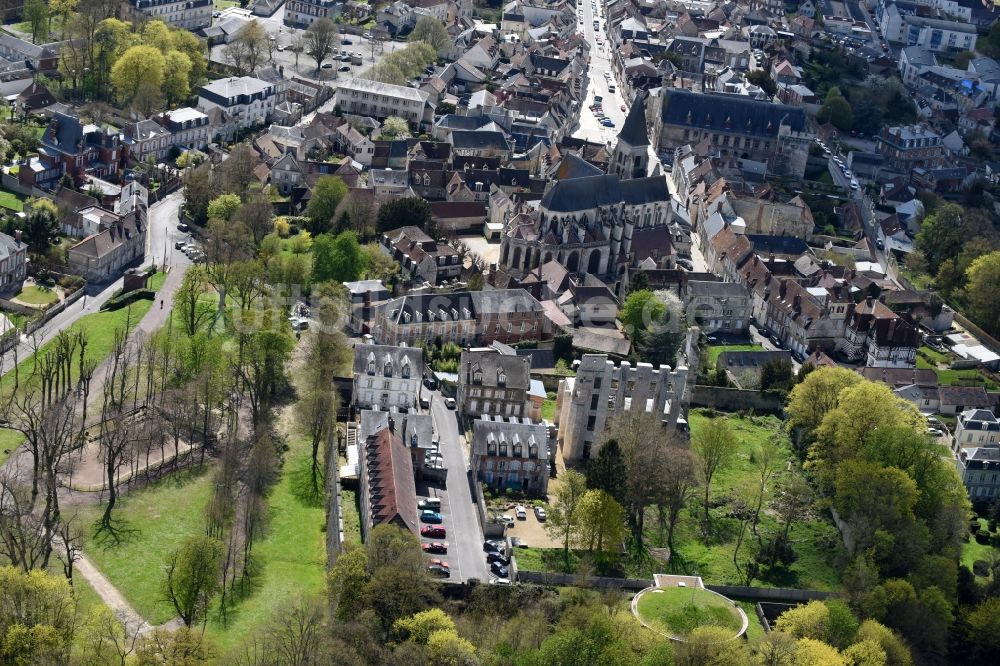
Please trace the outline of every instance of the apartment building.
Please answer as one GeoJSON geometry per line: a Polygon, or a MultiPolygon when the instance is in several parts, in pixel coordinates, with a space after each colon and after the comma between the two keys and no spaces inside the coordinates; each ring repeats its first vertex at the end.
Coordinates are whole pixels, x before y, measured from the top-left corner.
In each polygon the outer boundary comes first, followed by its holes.
{"type": "Polygon", "coordinates": [[[1000,448],[993,447],[962,448],[958,453],[956,461],[956,467],[960,477],[967,490],[970,500],[974,503],[989,503],[995,498],[1000,490],[1000,448]]]}
{"type": "Polygon", "coordinates": [[[514,348],[495,342],[489,347],[467,349],[462,352],[458,372],[457,406],[460,412],[475,417],[492,415],[521,417],[527,415],[530,385],[530,357],[517,355],[514,348]]]}
{"type": "Polygon", "coordinates": [[[354,404],[357,408],[387,410],[394,408],[410,409],[415,406],[423,373],[423,354],[421,349],[414,347],[368,344],[357,344],[354,349],[353,374],[354,378],[353,397],[354,404]]]}
{"type": "Polygon", "coordinates": [[[877,153],[884,156],[886,165],[908,175],[913,168],[927,168],[939,166],[944,162],[947,150],[939,133],[927,126],[911,125],[905,126],[883,127],[880,133],[875,137],[877,153]]]}
{"type": "Polygon", "coordinates": [[[284,101],[284,93],[280,92],[277,84],[248,76],[215,80],[205,85],[199,90],[198,109],[204,113],[217,107],[233,118],[240,129],[248,129],[265,123],[277,105],[284,101]]]}
{"type": "Polygon", "coordinates": [[[544,425],[531,423],[528,419],[485,415],[474,421],[471,465],[477,479],[500,491],[515,490],[542,497],[546,496],[549,474],[549,455],[547,430],[544,425]]]}
{"type": "Polygon", "coordinates": [[[121,7],[121,15],[123,20],[140,22],[154,20],[158,20],[175,27],[193,31],[211,26],[213,10],[213,0],[124,0],[121,7]]]}
{"type": "Polygon", "coordinates": [[[337,0],[286,0],[283,22],[287,26],[298,28],[307,28],[314,22],[322,18],[328,18],[332,20],[341,14],[343,3],[337,0]]]}
{"type": "Polygon", "coordinates": [[[392,345],[439,339],[443,342],[454,342],[463,346],[475,344],[486,345],[498,341],[509,344],[525,340],[536,340],[549,336],[544,310],[539,302],[521,288],[488,291],[412,294],[390,300],[377,307],[371,335],[380,343],[392,345]]]}
{"type": "Polygon", "coordinates": [[[434,285],[450,280],[456,279],[461,275],[462,265],[458,252],[448,243],[435,241],[422,230],[412,225],[387,232],[383,235],[381,244],[384,251],[400,264],[403,271],[411,280],[424,281],[434,285]]]}
{"type": "Polygon", "coordinates": [[[201,149],[209,144],[211,136],[211,126],[208,116],[195,108],[183,107],[166,112],[154,117],[155,121],[167,129],[171,136],[171,145],[183,150],[190,149],[201,149]]]}
{"type": "Polygon", "coordinates": [[[345,114],[383,119],[394,115],[404,119],[416,128],[433,121],[434,104],[430,100],[429,94],[419,89],[357,78],[350,78],[339,83],[335,95],[335,105],[345,114]]]}
{"type": "Polygon", "coordinates": [[[996,447],[1000,446],[1000,421],[992,410],[984,409],[968,409],[959,414],[956,424],[954,436],[956,448],[996,447]]]}
{"type": "Polygon", "coordinates": [[[735,282],[691,281],[687,283],[685,307],[689,317],[705,332],[710,334],[716,332],[736,334],[746,332],[751,318],[752,299],[745,285],[735,282]]]}

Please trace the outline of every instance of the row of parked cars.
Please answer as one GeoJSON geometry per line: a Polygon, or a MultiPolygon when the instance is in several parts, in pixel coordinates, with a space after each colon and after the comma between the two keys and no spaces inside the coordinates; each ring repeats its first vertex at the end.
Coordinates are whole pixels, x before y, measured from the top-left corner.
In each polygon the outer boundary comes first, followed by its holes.
{"type": "MultiPolygon", "coordinates": [[[[441,498],[426,498],[418,501],[419,518],[422,523],[427,523],[420,528],[421,537],[433,540],[421,543],[423,551],[428,554],[437,555],[448,554],[448,542],[441,540],[447,536],[446,528],[441,525],[443,518],[440,512],[441,498]]],[[[438,558],[431,558],[427,567],[428,574],[446,579],[450,577],[450,566],[448,562],[438,558]]]]}

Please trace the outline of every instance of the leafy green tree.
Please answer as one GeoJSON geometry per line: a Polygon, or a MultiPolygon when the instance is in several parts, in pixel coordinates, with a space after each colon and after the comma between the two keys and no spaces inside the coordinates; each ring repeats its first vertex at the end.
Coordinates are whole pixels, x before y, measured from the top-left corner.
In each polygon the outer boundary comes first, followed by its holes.
{"type": "Polygon", "coordinates": [[[750,663],[750,657],[744,642],[739,640],[733,640],[731,631],[722,627],[712,626],[701,626],[690,632],[683,642],[676,644],[675,649],[675,666],[743,666],[750,663]]]}
{"type": "Polygon", "coordinates": [[[191,627],[204,617],[212,598],[221,585],[220,570],[223,558],[223,544],[218,540],[203,534],[197,534],[190,537],[167,559],[164,593],[186,626],[191,627]]]}
{"type": "Polygon", "coordinates": [[[771,389],[776,390],[787,391],[791,389],[794,382],[794,377],[791,362],[787,359],[781,358],[765,363],[761,371],[760,390],[767,390],[771,389]]]}
{"type": "Polygon", "coordinates": [[[989,333],[995,336],[1000,336],[1000,289],[996,289],[1000,282],[1000,250],[978,257],[969,267],[967,273],[967,286],[965,291],[972,317],[989,333]]]}
{"type": "Polygon", "coordinates": [[[428,235],[435,237],[438,232],[434,223],[430,206],[426,200],[416,197],[404,197],[394,199],[380,206],[377,217],[377,227],[379,231],[384,232],[406,226],[415,226],[424,230],[428,235]]]}
{"type": "Polygon", "coordinates": [[[836,466],[834,506],[841,517],[852,526],[856,542],[855,551],[873,546],[880,530],[890,535],[912,525],[915,519],[914,510],[918,495],[918,489],[912,479],[899,469],[882,467],[865,461],[850,460],[836,466]]]}
{"type": "Polygon", "coordinates": [[[235,194],[222,194],[210,201],[207,210],[208,220],[214,220],[229,221],[241,206],[241,200],[239,196],[235,194]]]}
{"type": "Polygon", "coordinates": [[[74,636],[75,622],[75,604],[71,588],[66,579],[43,570],[34,570],[26,572],[11,566],[0,566],[0,663],[22,665],[64,663],[74,636]]]}
{"type": "Polygon", "coordinates": [[[48,249],[52,240],[59,232],[59,212],[55,203],[48,199],[37,198],[29,201],[29,208],[26,219],[23,237],[32,251],[43,255],[48,249]]]}
{"type": "Polygon", "coordinates": [[[617,440],[612,437],[602,445],[596,457],[590,459],[587,466],[586,477],[588,488],[603,490],[620,503],[624,500],[627,477],[627,470],[621,448],[617,440]]]}
{"type": "Polygon", "coordinates": [[[310,219],[310,231],[315,234],[321,233],[328,230],[336,213],[337,207],[347,194],[347,187],[343,180],[335,176],[321,176],[313,188],[313,192],[305,211],[305,215],[310,219]]]}
{"type": "Polygon", "coordinates": [[[390,139],[405,138],[410,135],[408,124],[406,120],[397,116],[392,116],[385,119],[380,130],[383,139],[390,139]]]}
{"type": "Polygon", "coordinates": [[[216,650],[202,632],[184,626],[172,631],[157,628],[142,637],[135,651],[135,666],[192,666],[212,662],[216,654],[216,650]]]}
{"type": "Polygon", "coordinates": [[[821,601],[814,600],[786,611],[779,616],[775,625],[776,630],[792,636],[797,639],[808,638],[819,640],[825,640],[828,634],[830,619],[830,608],[821,601]]]}
{"type": "Polygon", "coordinates": [[[23,9],[23,16],[30,26],[32,43],[37,43],[41,40],[45,39],[48,33],[49,13],[49,8],[44,0],[26,0],[23,9]]]}
{"type": "Polygon", "coordinates": [[[441,630],[433,632],[427,640],[427,651],[431,661],[430,663],[448,666],[464,666],[478,664],[475,646],[469,641],[459,636],[453,628],[452,630],[441,630]]]}
{"type": "Polygon", "coordinates": [[[323,282],[331,280],[338,282],[358,280],[364,267],[366,256],[358,243],[356,234],[352,231],[345,231],[334,237],[329,234],[320,234],[313,239],[312,249],[313,255],[313,267],[312,278],[314,282],[323,282]]]}
{"type": "Polygon", "coordinates": [[[440,608],[434,608],[397,620],[393,626],[393,631],[403,639],[426,645],[428,640],[433,633],[440,631],[455,631],[455,624],[451,617],[440,608]]]}
{"type": "Polygon", "coordinates": [[[798,666],[850,666],[847,660],[840,654],[836,648],[818,640],[810,638],[802,638],[797,643],[795,659],[798,666]]]}
{"type": "Polygon", "coordinates": [[[777,85],[767,70],[759,69],[748,73],[746,77],[748,82],[761,88],[769,97],[773,97],[777,92],[777,85]]]}
{"type": "Polygon", "coordinates": [[[410,41],[421,41],[430,45],[436,52],[440,51],[451,44],[452,40],[444,26],[436,17],[430,16],[422,16],[416,23],[409,36],[410,41]]]}
{"type": "Polygon", "coordinates": [[[890,629],[877,621],[869,619],[862,622],[856,635],[856,641],[861,642],[871,641],[878,644],[886,654],[886,666],[912,666],[913,661],[909,649],[901,639],[890,629]]]}
{"type": "Polygon", "coordinates": [[[973,663],[997,663],[1000,659],[1000,598],[994,596],[987,598],[977,605],[964,610],[962,617],[963,638],[970,651],[973,663]]]}
{"type": "Polygon", "coordinates": [[[650,290],[633,291],[627,298],[621,311],[620,318],[627,334],[634,339],[642,339],[643,332],[652,324],[660,322],[666,311],[666,305],[650,290]]]}
{"type": "Polygon", "coordinates": [[[165,54],[163,91],[167,104],[174,104],[185,100],[190,94],[190,81],[192,68],[191,59],[186,53],[176,50],[172,50],[165,54]]]}
{"type": "Polygon", "coordinates": [[[887,662],[887,656],[885,651],[880,644],[874,641],[862,641],[848,646],[843,652],[844,657],[846,657],[852,666],[886,666],[887,662]]]}
{"type": "Polygon", "coordinates": [[[828,92],[826,99],[817,115],[817,120],[822,123],[829,122],[841,130],[849,130],[853,123],[853,111],[851,105],[842,95],[838,87],[832,87],[828,92]]]}
{"type": "Polygon", "coordinates": [[[580,503],[586,491],[586,478],[581,474],[573,470],[566,470],[561,479],[555,497],[555,501],[545,524],[545,531],[554,538],[562,542],[565,560],[568,566],[570,543],[578,532],[580,521],[579,509],[580,503]]]}
{"type": "Polygon", "coordinates": [[[941,263],[947,259],[958,255],[964,242],[968,239],[962,223],[963,210],[958,204],[946,204],[924,218],[916,238],[916,246],[923,254],[926,259],[931,272],[936,273],[941,263]]]}
{"type": "Polygon", "coordinates": [[[842,389],[860,382],[862,378],[855,372],[846,368],[833,368],[823,367],[808,373],[806,377],[795,386],[790,395],[787,409],[789,426],[802,432],[811,441],[816,430],[829,412],[837,406],[840,393],[842,389]]]}
{"type": "Polygon", "coordinates": [[[727,417],[710,418],[692,433],[691,448],[694,455],[696,472],[703,487],[703,531],[707,532],[709,525],[710,490],[712,481],[717,473],[730,465],[736,454],[739,445],[727,417]]]}
{"type": "Polygon", "coordinates": [[[580,500],[577,510],[579,517],[579,525],[576,537],[576,541],[589,552],[619,549],[627,533],[624,510],[618,502],[609,494],[601,490],[592,489],[587,491],[580,500]]]}
{"type": "Polygon", "coordinates": [[[120,98],[125,101],[133,101],[144,85],[156,90],[162,89],[164,80],[166,63],[163,54],[156,48],[149,46],[133,46],[124,52],[116,61],[111,71],[111,80],[120,98]]]}

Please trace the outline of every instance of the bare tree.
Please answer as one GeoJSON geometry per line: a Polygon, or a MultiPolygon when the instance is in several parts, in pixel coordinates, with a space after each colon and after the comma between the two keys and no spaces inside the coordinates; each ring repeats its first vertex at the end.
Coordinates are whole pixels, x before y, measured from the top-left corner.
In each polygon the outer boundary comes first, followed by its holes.
{"type": "Polygon", "coordinates": [[[709,420],[694,432],[692,436],[692,448],[695,455],[696,467],[700,481],[703,485],[704,499],[703,532],[707,538],[710,521],[709,513],[710,493],[711,482],[718,471],[728,466],[735,454],[738,447],[738,442],[733,434],[728,421],[723,416],[709,420]]]}
{"type": "Polygon", "coordinates": [[[663,448],[663,468],[665,473],[662,479],[661,493],[657,505],[661,528],[666,527],[666,541],[669,548],[673,548],[673,535],[681,512],[694,493],[696,485],[693,463],[690,452],[686,447],[674,444],[663,448]]]}
{"type": "Polygon", "coordinates": [[[321,18],[311,24],[305,35],[308,52],[316,63],[316,71],[320,70],[322,62],[338,43],[338,34],[336,26],[329,18],[321,18]]]}

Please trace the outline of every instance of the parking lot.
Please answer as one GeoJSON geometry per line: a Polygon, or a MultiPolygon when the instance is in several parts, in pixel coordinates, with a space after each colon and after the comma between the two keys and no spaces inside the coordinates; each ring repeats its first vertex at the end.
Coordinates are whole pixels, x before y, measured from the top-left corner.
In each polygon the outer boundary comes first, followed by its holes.
{"type": "MultiPolygon", "coordinates": [[[[518,540],[520,545],[537,548],[561,548],[562,544],[548,534],[545,529],[545,523],[538,520],[531,506],[526,506],[527,511],[525,520],[515,519],[512,525],[508,525],[507,536],[518,540]]],[[[505,510],[502,514],[514,517],[515,513],[513,504],[509,510],[505,510]]]]}

